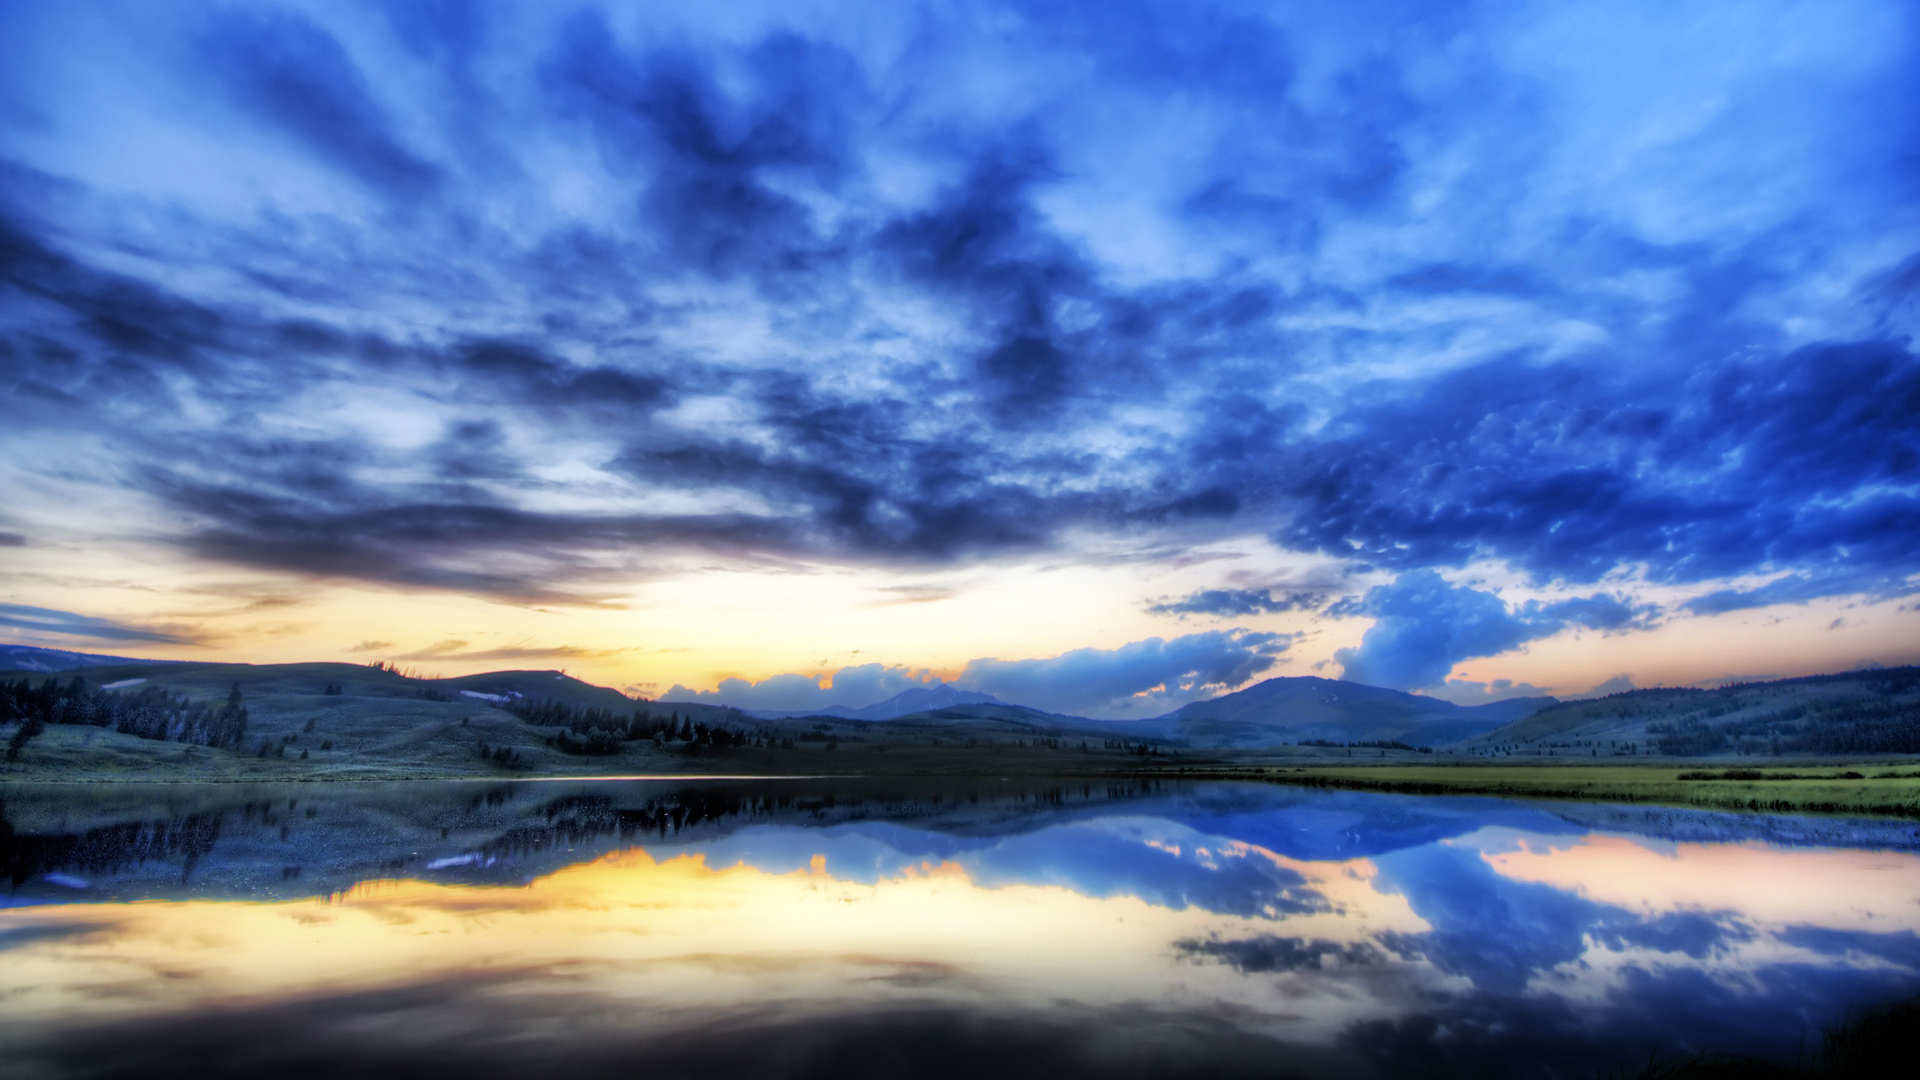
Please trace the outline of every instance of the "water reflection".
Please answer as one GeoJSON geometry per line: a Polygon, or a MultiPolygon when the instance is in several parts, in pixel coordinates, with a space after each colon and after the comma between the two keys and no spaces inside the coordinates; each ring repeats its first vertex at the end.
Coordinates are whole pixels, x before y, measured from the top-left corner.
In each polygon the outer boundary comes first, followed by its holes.
{"type": "Polygon", "coordinates": [[[1790,1062],[1845,1011],[1920,988],[1920,858],[1911,826],[1313,792],[1245,785],[947,783],[929,787],[801,781],[702,785],[614,784],[257,789],[8,789],[0,848],[14,890],[0,920],[0,1040],[22,1074],[338,1072],[714,1075],[1442,1075],[1591,1076],[1683,1051],[1737,1051],[1790,1062]]]}

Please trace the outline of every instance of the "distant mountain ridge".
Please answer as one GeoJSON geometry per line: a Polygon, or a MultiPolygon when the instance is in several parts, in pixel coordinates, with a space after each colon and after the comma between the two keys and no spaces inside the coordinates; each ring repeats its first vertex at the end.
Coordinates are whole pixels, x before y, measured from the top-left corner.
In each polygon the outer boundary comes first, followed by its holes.
{"type": "MultiPolygon", "coordinates": [[[[1146,739],[1207,749],[1251,749],[1315,740],[1340,743],[1394,741],[1425,747],[1461,742],[1524,719],[1558,702],[1552,697],[1523,698],[1470,707],[1405,692],[1316,677],[1279,677],[1206,701],[1194,702],[1152,720],[1106,721],[1050,713],[1010,703],[987,693],[963,690],[945,682],[907,689],[881,702],[859,707],[836,705],[810,710],[739,710],[756,719],[777,720],[816,716],[867,722],[900,721],[943,727],[974,722],[1036,732],[1106,732],[1129,739],[1146,739]]],[[[567,678],[559,673],[506,671],[435,680],[434,685],[470,701],[500,704],[516,698],[538,700],[551,696],[576,704],[620,711],[633,707],[630,700],[616,691],[567,678]]],[[[28,646],[0,645],[0,670],[52,673],[94,668],[184,663],[96,655],[28,646]]],[[[661,701],[695,713],[732,711],[705,703],[661,701]]],[[[319,665],[352,672],[358,666],[319,665]]]]}
{"type": "Polygon", "coordinates": [[[951,723],[962,719],[991,720],[1050,730],[1104,730],[1128,738],[1145,738],[1203,748],[1257,748],[1315,740],[1335,742],[1401,742],[1414,746],[1438,746],[1477,736],[1524,718],[1558,701],[1551,697],[1520,698],[1478,706],[1463,706],[1417,694],[1316,677],[1277,677],[1211,700],[1196,702],[1151,720],[1105,721],[1049,713],[1009,703],[983,693],[960,690],[946,683],[905,691],[880,703],[859,708],[833,706],[810,710],[746,710],[758,719],[777,719],[820,716],[876,722],[951,723]]]}
{"type": "Polygon", "coordinates": [[[140,664],[179,663],[182,661],[167,661],[81,653],[40,647],[13,645],[0,645],[0,670],[30,671],[48,673],[85,668],[140,664]]]}
{"type": "Polygon", "coordinates": [[[1477,706],[1459,706],[1444,700],[1350,682],[1310,677],[1278,677],[1208,701],[1191,703],[1158,719],[1172,728],[1169,734],[1192,746],[1206,748],[1249,748],[1316,739],[1338,742],[1397,741],[1416,746],[1438,746],[1483,734],[1557,703],[1553,697],[1520,698],[1477,706]]]}
{"type": "Polygon", "coordinates": [[[961,690],[943,681],[930,687],[910,688],[880,702],[861,707],[837,705],[805,710],[745,710],[749,715],[762,719],[779,719],[817,715],[876,722],[963,705],[1009,705],[990,694],[961,690]]]}

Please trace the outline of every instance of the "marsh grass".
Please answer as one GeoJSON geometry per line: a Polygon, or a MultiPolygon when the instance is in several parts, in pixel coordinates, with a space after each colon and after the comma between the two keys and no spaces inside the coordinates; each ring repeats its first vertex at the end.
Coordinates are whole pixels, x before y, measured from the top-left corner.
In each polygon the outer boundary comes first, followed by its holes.
{"type": "Polygon", "coordinates": [[[1839,762],[1796,768],[1794,778],[1744,778],[1743,771],[1735,778],[1665,765],[1439,765],[1395,764],[1341,767],[1309,766],[1263,770],[1269,778],[1299,785],[1424,795],[1487,795],[1512,798],[1556,799],[1682,806],[1731,811],[1920,817],[1920,773],[1888,769],[1885,762],[1868,764],[1839,762]]]}

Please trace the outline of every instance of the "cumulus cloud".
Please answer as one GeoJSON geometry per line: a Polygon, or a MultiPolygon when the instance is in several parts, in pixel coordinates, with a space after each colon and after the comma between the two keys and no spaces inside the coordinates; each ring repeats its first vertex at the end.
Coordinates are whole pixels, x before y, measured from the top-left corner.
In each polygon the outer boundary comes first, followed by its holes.
{"type": "MultiPolygon", "coordinates": [[[[1052,657],[1020,660],[974,659],[952,683],[962,689],[987,693],[1008,702],[1052,712],[1108,718],[1156,717],[1183,704],[1231,690],[1274,668],[1296,635],[1235,629],[1137,641],[1112,649],[1081,648],[1052,657]]],[[[755,682],[737,678],[724,679],[710,692],[674,685],[661,700],[698,701],[753,709],[798,710],[840,705],[858,708],[935,681],[928,673],[907,668],[871,664],[841,668],[830,675],[780,674],[755,682]]]]}
{"type": "Polygon", "coordinates": [[[1296,635],[1235,629],[1192,634],[1169,639],[1149,638],[1109,650],[1084,648],[1049,658],[1006,661],[991,658],[971,660],[955,683],[963,688],[989,693],[1004,700],[1050,711],[1107,718],[1135,718],[1159,715],[1188,702],[1231,690],[1274,668],[1296,635]]]}
{"type": "Polygon", "coordinates": [[[1497,679],[1485,682],[1453,678],[1449,678],[1441,686],[1427,689],[1425,694],[1465,706],[1486,704],[1518,698],[1549,696],[1549,690],[1532,684],[1506,679],[1497,679]]]}
{"type": "Polygon", "coordinates": [[[933,681],[924,671],[872,663],[843,667],[829,675],[777,674],[755,682],[733,676],[720,681],[714,690],[700,691],[675,683],[660,700],[701,702],[753,709],[792,711],[826,708],[837,704],[857,709],[886,700],[907,689],[921,687],[933,681]]]}
{"type": "Polygon", "coordinates": [[[1358,646],[1335,653],[1348,681],[1405,690],[1439,687],[1440,696],[1448,696],[1449,673],[1462,660],[1499,655],[1572,626],[1616,631],[1644,625],[1657,616],[1657,609],[1604,593],[1545,604],[1535,600],[1513,608],[1494,593],[1453,585],[1435,571],[1423,570],[1402,574],[1392,582],[1372,588],[1362,597],[1348,597],[1328,610],[1337,617],[1364,616],[1375,619],[1358,646]]]}
{"type": "Polygon", "coordinates": [[[1602,696],[1631,691],[1638,688],[1630,674],[1623,673],[1598,683],[1588,690],[1589,695],[1602,696]]]}

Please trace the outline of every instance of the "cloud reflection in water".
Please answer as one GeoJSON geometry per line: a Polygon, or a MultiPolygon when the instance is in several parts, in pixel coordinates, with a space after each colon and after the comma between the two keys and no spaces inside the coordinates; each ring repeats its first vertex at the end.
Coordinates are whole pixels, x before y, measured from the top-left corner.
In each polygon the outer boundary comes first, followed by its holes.
{"type": "MultiPolygon", "coordinates": [[[[1910,853],[1692,842],[1511,824],[1529,811],[1487,803],[1486,827],[1423,835],[1421,801],[1384,798],[1315,803],[1318,812],[1371,807],[1405,839],[1349,858],[1300,859],[1249,838],[1290,836],[1287,808],[1227,813],[1203,799],[1137,805],[978,834],[875,819],[829,826],[753,822],[684,842],[631,847],[518,884],[464,885],[397,879],[366,883],[332,899],[266,903],[225,900],[23,906],[0,911],[0,1033],[23,1065],[74,1075],[403,1072],[415,1075],[761,1075],[784,1076],[1106,1075],[1589,1075],[1660,1053],[1736,1049],[1791,1059],[1808,1033],[1854,1006],[1910,992],[1920,981],[1920,858],[1910,853]]],[[[1458,817],[1477,804],[1456,800],[1435,812],[1458,817]]]]}

